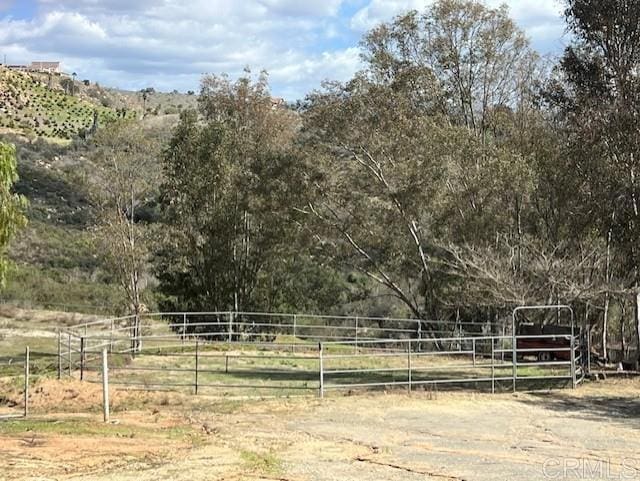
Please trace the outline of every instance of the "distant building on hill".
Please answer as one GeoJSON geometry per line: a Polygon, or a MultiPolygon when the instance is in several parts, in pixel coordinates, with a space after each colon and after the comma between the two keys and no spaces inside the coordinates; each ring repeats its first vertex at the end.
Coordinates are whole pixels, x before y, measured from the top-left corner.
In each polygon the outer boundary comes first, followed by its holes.
{"type": "Polygon", "coordinates": [[[29,67],[25,65],[6,65],[7,68],[11,70],[20,71],[28,71],[29,67]]]}
{"type": "Polygon", "coordinates": [[[49,73],[61,73],[60,62],[47,62],[39,61],[37,62],[32,62],[29,68],[29,70],[33,71],[49,73]]]}
{"type": "Polygon", "coordinates": [[[49,73],[54,73],[58,74],[62,73],[60,65],[60,62],[52,62],[36,61],[38,62],[33,62],[29,65],[6,65],[6,68],[16,71],[30,72],[49,73]]]}

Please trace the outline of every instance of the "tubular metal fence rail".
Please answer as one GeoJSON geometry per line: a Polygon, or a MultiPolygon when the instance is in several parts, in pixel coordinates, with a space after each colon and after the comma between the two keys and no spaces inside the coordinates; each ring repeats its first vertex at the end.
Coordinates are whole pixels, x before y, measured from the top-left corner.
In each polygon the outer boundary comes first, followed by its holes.
{"type": "Polygon", "coordinates": [[[326,353],[336,343],[320,343],[320,397],[328,390],[339,389],[404,387],[409,391],[417,387],[440,385],[471,385],[480,389],[483,384],[490,386],[491,392],[495,392],[498,385],[508,385],[515,392],[520,384],[532,389],[536,382],[546,387],[551,382],[565,381],[575,388],[585,377],[583,350],[575,336],[539,335],[535,336],[492,336],[465,338],[453,338],[448,340],[458,345],[458,350],[443,350],[429,349],[429,345],[436,340],[406,340],[400,341],[378,340],[361,343],[361,349],[354,353],[326,353]],[[556,342],[560,336],[566,346],[540,347],[524,347],[533,343],[556,342]],[[390,342],[401,344],[401,348],[392,350],[384,349],[390,342]],[[552,355],[548,356],[540,356],[544,351],[552,355]]]}
{"type": "Polygon", "coordinates": [[[78,337],[104,339],[108,335],[110,343],[122,345],[123,341],[131,341],[131,351],[140,348],[143,341],[154,340],[168,342],[179,338],[181,342],[198,338],[234,343],[297,344],[326,341],[340,341],[355,342],[380,339],[439,338],[452,338],[501,334],[505,336],[510,328],[509,322],[500,324],[472,321],[455,321],[365,317],[239,312],[175,312],[171,313],[154,313],[100,320],[81,324],[69,328],[68,333],[78,337]]]}
{"type": "Polygon", "coordinates": [[[144,390],[187,390],[197,394],[203,392],[226,395],[241,391],[264,394],[291,395],[302,392],[317,392],[320,397],[330,390],[389,389],[403,387],[409,391],[427,386],[456,385],[479,390],[532,389],[566,383],[574,387],[585,378],[585,352],[577,336],[560,335],[455,337],[440,339],[363,339],[290,344],[246,343],[211,340],[207,331],[200,335],[192,334],[188,339],[140,336],[144,345],[134,352],[126,340],[97,335],[79,336],[69,333],[60,337],[59,375],[71,375],[90,382],[100,382],[102,352],[107,351],[111,385],[144,390]]]}
{"type": "MultiPolygon", "coordinates": [[[[492,392],[564,385],[575,387],[583,381],[588,371],[589,345],[581,335],[567,334],[513,335],[514,327],[477,322],[454,322],[424,320],[229,312],[208,313],[163,313],[107,319],[78,325],[57,333],[57,352],[53,355],[41,346],[34,353],[32,370],[37,373],[57,367],[58,378],[69,377],[103,384],[105,415],[108,419],[108,383],[121,389],[176,390],[224,396],[236,394],[286,396],[307,393],[323,397],[327,392],[384,389],[434,389],[438,386],[461,387],[492,392]]],[[[30,352],[27,347],[24,359],[0,357],[0,372],[13,377],[24,375],[23,401],[0,412],[0,418],[27,416],[29,409],[30,352]]]]}

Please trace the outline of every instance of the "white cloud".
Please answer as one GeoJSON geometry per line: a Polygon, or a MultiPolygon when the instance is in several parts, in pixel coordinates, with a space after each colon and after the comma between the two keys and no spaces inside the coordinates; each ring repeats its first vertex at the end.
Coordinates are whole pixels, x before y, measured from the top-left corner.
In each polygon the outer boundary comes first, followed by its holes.
{"type": "MultiPolygon", "coordinates": [[[[533,46],[543,53],[556,52],[561,49],[564,30],[564,24],[562,18],[563,5],[561,0],[485,0],[485,4],[490,7],[496,8],[504,4],[508,5],[510,14],[531,39],[533,46]]],[[[358,32],[363,33],[382,22],[391,20],[395,16],[412,9],[420,11],[432,4],[434,0],[371,0],[352,17],[350,24],[352,29],[358,32]]]]}
{"type": "Polygon", "coordinates": [[[427,0],[372,0],[371,2],[356,13],[351,20],[351,27],[357,31],[364,32],[369,30],[382,22],[387,21],[397,15],[412,9],[420,10],[432,2],[427,0]]]}
{"type": "MultiPolygon", "coordinates": [[[[270,72],[274,94],[293,100],[318,87],[321,80],[328,78],[342,80],[349,78],[360,65],[356,43],[362,32],[410,8],[423,9],[431,0],[38,0],[39,14],[31,20],[19,20],[0,14],[0,48],[14,63],[48,59],[61,60],[66,69],[104,84],[134,89],[151,86],[162,89],[196,89],[201,75],[205,72],[239,74],[246,65],[257,71],[264,68],[270,72]],[[353,10],[354,5],[362,6],[348,18],[344,12],[353,10]]],[[[555,0],[539,0],[535,3],[512,0],[513,14],[534,39],[560,34],[554,21],[559,10],[555,0]]],[[[491,5],[502,0],[490,0],[491,5]]]]}

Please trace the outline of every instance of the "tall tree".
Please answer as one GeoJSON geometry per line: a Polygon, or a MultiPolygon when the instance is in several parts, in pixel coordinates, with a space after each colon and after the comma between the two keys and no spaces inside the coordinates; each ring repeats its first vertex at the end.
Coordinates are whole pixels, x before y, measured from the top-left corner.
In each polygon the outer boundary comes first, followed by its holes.
{"type": "MultiPolygon", "coordinates": [[[[635,297],[635,332],[640,346],[640,250],[636,244],[640,231],[640,208],[638,204],[640,193],[640,81],[637,74],[640,69],[640,3],[629,0],[569,0],[565,14],[574,39],[562,58],[563,84],[559,87],[555,98],[565,117],[573,167],[584,183],[585,207],[584,215],[598,231],[607,246],[606,281],[612,285],[612,272],[616,271],[621,282],[619,286],[610,285],[608,290],[631,291],[635,297]]],[[[607,316],[609,311],[609,292],[604,297],[605,313],[603,333],[606,337],[607,316]]],[[[606,354],[606,338],[603,349],[606,354]]]]}
{"type": "Polygon", "coordinates": [[[288,110],[273,106],[265,74],[253,82],[248,71],[246,75],[234,83],[225,77],[210,76],[203,79],[200,101],[200,115],[194,111],[184,112],[166,152],[164,161],[165,181],[162,188],[165,217],[169,234],[158,256],[158,275],[161,283],[160,288],[166,297],[165,305],[200,310],[246,310],[254,307],[255,290],[262,272],[290,245],[294,225],[288,217],[303,182],[296,176],[299,171],[295,157],[288,152],[295,130],[295,116],[288,110]]]}
{"type": "Polygon", "coordinates": [[[309,154],[310,185],[315,192],[307,211],[329,229],[325,239],[334,239],[335,245],[353,253],[349,259],[354,266],[392,291],[417,318],[430,319],[441,317],[459,301],[459,276],[452,276],[449,268],[452,255],[448,243],[486,247],[502,237],[515,244],[519,241],[518,228],[524,229],[525,202],[534,184],[531,158],[535,149],[524,133],[536,122],[532,109],[536,59],[523,35],[509,19],[504,9],[493,10],[472,1],[442,0],[423,13],[412,12],[380,26],[366,36],[363,44],[366,69],[345,85],[331,84],[325,91],[311,96],[305,118],[305,133],[309,154]]]}
{"type": "Polygon", "coordinates": [[[8,263],[6,256],[6,249],[11,239],[17,232],[22,227],[26,224],[26,218],[24,215],[24,210],[26,206],[26,200],[22,197],[12,192],[12,187],[18,178],[17,174],[15,148],[14,146],[0,142],[0,287],[4,286],[8,263]]]}
{"type": "Polygon", "coordinates": [[[92,177],[91,193],[98,207],[96,239],[109,270],[121,286],[128,309],[134,317],[132,324],[133,350],[139,348],[140,318],[143,308],[143,291],[149,281],[149,272],[152,230],[141,214],[143,208],[152,202],[159,182],[158,158],[159,154],[158,143],[134,121],[121,121],[112,124],[97,133],[94,139],[96,149],[92,158],[92,177]]]}

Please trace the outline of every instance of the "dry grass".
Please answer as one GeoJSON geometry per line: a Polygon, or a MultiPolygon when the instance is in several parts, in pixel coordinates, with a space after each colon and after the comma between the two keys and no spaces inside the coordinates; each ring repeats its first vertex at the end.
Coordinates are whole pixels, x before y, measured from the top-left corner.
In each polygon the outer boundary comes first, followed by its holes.
{"type": "Polygon", "coordinates": [[[204,396],[191,396],[174,393],[136,393],[113,391],[113,424],[100,423],[100,387],[74,381],[59,382],[42,379],[33,389],[34,416],[31,420],[0,423],[0,479],[9,481],[39,478],[67,479],[73,476],[95,481],[115,481],[170,479],[178,481],[231,480],[256,480],[321,481],[333,479],[405,481],[439,479],[484,481],[491,479],[528,480],[541,478],[541,466],[551,456],[612,460],[616,463],[635,456],[640,446],[636,431],[640,426],[640,420],[630,409],[638,404],[640,383],[630,380],[589,384],[575,391],[554,391],[543,394],[493,395],[467,392],[369,395],[324,399],[254,400],[233,403],[204,396]],[[619,402],[624,411],[594,409],[602,399],[619,402]]]}

